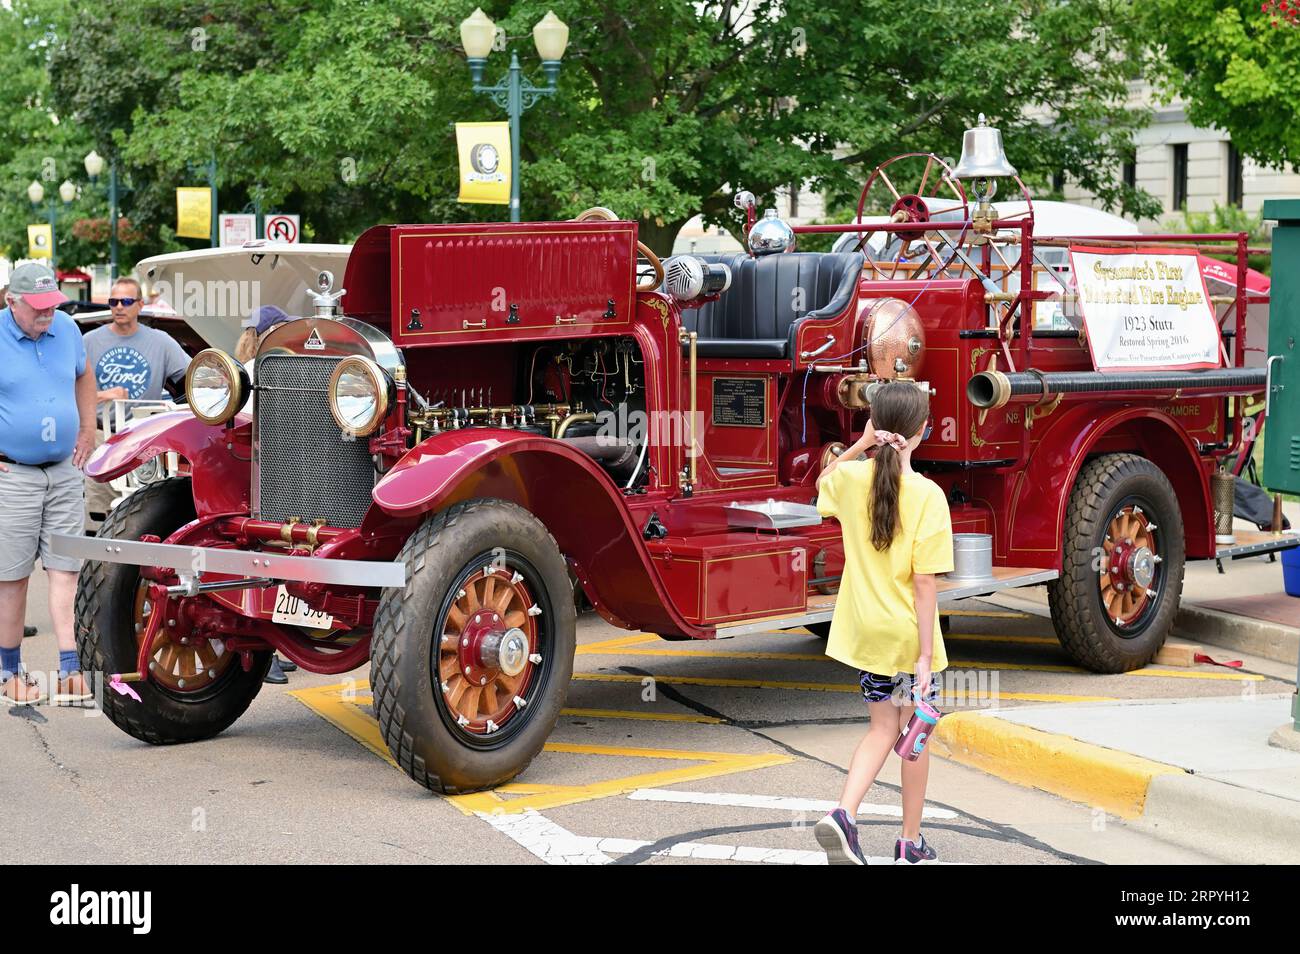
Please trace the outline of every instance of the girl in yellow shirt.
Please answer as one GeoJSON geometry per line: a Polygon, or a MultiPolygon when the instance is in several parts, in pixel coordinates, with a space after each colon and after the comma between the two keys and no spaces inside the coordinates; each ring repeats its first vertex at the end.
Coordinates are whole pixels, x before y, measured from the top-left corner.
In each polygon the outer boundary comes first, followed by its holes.
{"type": "MultiPolygon", "coordinates": [[[[866,864],[857,839],[856,811],[914,710],[911,700],[922,686],[927,703],[938,699],[940,673],[948,664],[939,626],[935,574],[952,571],[952,531],[946,496],[939,486],[911,468],[911,454],[928,433],[929,393],[908,382],[890,382],[879,389],[871,401],[871,418],[861,439],[830,464],[818,479],[818,511],[840,520],[845,551],[845,564],[825,654],[857,669],[869,710],[870,727],[854,753],[838,807],[819,822],[814,829],[832,864],[866,864]],[[859,455],[877,447],[874,460],[858,461],[859,455]]],[[[895,846],[895,862],[913,863],[938,857],[919,832],[930,760],[928,746],[916,761],[902,761],[903,827],[895,846]]]]}

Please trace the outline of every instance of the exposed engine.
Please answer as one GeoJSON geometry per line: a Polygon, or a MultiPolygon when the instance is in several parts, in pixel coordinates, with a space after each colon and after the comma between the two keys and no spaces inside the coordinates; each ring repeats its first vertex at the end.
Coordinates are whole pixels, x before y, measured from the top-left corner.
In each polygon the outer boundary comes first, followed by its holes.
{"type": "Polygon", "coordinates": [[[630,489],[644,483],[648,428],[645,423],[645,384],[643,360],[635,340],[629,337],[569,340],[523,346],[516,352],[517,370],[513,387],[494,385],[434,387],[423,391],[408,416],[417,441],[440,431],[478,426],[520,430],[567,441],[597,462],[619,485],[630,489]]]}

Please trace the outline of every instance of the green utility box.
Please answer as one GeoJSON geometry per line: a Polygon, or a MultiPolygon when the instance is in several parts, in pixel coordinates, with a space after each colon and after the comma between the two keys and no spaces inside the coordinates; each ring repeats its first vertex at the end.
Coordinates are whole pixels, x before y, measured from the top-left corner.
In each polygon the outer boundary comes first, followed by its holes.
{"type": "Polygon", "coordinates": [[[1265,200],[1262,218],[1278,222],[1273,234],[1269,321],[1268,361],[1269,365],[1269,412],[1264,433],[1265,455],[1263,483],[1270,490],[1300,494],[1300,349],[1296,346],[1300,332],[1300,199],[1265,200]]]}

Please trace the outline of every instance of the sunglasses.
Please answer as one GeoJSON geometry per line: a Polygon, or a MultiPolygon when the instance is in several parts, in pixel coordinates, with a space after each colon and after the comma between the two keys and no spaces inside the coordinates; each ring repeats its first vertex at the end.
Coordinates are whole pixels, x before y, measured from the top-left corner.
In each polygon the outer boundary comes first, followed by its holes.
{"type": "Polygon", "coordinates": [[[922,436],[922,440],[928,440],[933,430],[933,419],[928,419],[922,436]]]}
{"type": "Polygon", "coordinates": [[[120,305],[125,307],[129,307],[141,300],[134,297],[124,297],[122,298],[110,298],[107,300],[110,307],[116,307],[120,305]]]}

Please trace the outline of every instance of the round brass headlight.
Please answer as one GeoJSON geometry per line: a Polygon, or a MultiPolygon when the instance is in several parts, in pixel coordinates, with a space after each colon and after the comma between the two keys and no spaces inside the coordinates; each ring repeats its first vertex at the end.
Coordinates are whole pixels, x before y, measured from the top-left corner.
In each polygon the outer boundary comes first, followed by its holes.
{"type": "Polygon", "coordinates": [[[329,386],[329,403],[331,412],[339,426],[345,433],[357,436],[367,436],[379,428],[387,414],[391,400],[392,382],[386,372],[372,359],[360,356],[349,356],[339,362],[332,374],[329,386]]]}
{"type": "Polygon", "coordinates": [[[192,413],[203,422],[212,425],[224,424],[235,417],[244,404],[248,393],[248,377],[243,367],[229,355],[217,349],[206,349],[193,358],[186,373],[186,395],[192,413]]]}

